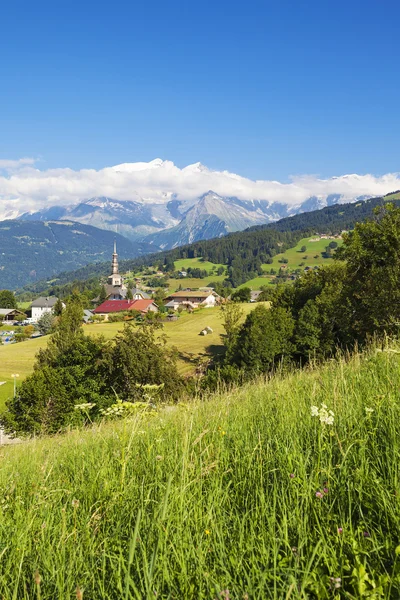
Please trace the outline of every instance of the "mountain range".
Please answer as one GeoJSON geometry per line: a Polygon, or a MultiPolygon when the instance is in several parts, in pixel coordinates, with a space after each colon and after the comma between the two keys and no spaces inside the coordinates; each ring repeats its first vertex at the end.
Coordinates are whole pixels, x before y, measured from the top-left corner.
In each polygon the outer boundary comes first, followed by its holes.
{"type": "MultiPolygon", "coordinates": [[[[224,197],[210,190],[194,201],[181,201],[174,198],[162,203],[147,203],[137,200],[125,201],[104,197],[96,197],[69,207],[53,206],[40,211],[23,213],[18,219],[25,221],[37,221],[46,222],[50,220],[65,221],[73,221],[118,233],[133,241],[139,241],[152,246],[152,251],[171,249],[189,243],[223,236],[231,232],[240,231],[252,226],[274,222],[282,218],[318,209],[346,201],[344,197],[338,194],[332,194],[325,197],[311,197],[297,205],[279,202],[271,202],[264,200],[242,200],[236,197],[224,197]]],[[[351,200],[364,200],[363,196],[351,200]]]]}

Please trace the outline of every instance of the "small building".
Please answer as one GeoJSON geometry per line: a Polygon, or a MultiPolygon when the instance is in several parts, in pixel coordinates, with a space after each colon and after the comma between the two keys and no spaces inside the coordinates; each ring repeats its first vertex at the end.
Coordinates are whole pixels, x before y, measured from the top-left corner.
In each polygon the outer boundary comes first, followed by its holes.
{"type": "Polygon", "coordinates": [[[6,309],[0,308],[0,320],[4,320],[2,321],[6,323],[9,322],[14,322],[17,318],[19,321],[19,317],[25,317],[25,313],[17,309],[6,309]]]}
{"type": "Polygon", "coordinates": [[[250,302],[252,302],[253,303],[258,301],[258,299],[262,292],[260,291],[262,290],[257,290],[255,291],[251,291],[250,298],[250,302]]]}
{"type": "Polygon", "coordinates": [[[148,312],[158,312],[158,308],[153,299],[139,299],[137,300],[107,300],[101,304],[101,305],[94,309],[93,314],[105,317],[107,321],[109,314],[132,311],[138,311],[145,315],[148,312]]]}
{"type": "Polygon", "coordinates": [[[179,277],[184,278],[188,277],[187,276],[187,272],[185,271],[179,271],[179,277]]]}
{"type": "Polygon", "coordinates": [[[183,291],[176,292],[170,295],[165,299],[169,301],[164,305],[168,309],[172,308],[172,309],[176,310],[180,307],[191,309],[202,307],[207,308],[215,306],[220,303],[220,296],[214,292],[188,291],[183,290],[183,291]]]}
{"type": "Polygon", "coordinates": [[[32,314],[31,319],[32,317],[33,322],[37,322],[44,314],[53,311],[54,307],[58,300],[58,298],[54,296],[48,297],[40,297],[33,301],[31,307],[32,314]]]}
{"type": "Polygon", "coordinates": [[[83,312],[83,322],[86,324],[91,320],[93,316],[93,312],[89,310],[85,309],[83,312]]]}

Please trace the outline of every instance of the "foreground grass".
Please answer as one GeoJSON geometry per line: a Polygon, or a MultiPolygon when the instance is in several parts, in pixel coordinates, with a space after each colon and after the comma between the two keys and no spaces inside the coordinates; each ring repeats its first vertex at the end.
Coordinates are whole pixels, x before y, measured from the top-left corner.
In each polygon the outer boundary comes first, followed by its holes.
{"type": "Polygon", "coordinates": [[[1,449],[0,495],[0,596],[9,599],[54,598],[114,599],[315,598],[400,598],[400,582],[398,556],[400,539],[399,472],[400,436],[400,380],[399,357],[393,348],[324,367],[253,385],[191,405],[162,411],[154,417],[104,425],[48,439],[36,440],[1,449]],[[311,406],[323,403],[335,412],[334,425],[328,426],[311,416],[311,406]]]}

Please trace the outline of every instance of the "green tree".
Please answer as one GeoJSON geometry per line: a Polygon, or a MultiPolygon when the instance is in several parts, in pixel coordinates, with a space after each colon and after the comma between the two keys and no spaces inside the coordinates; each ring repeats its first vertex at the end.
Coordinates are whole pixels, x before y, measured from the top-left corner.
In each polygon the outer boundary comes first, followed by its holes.
{"type": "Polygon", "coordinates": [[[13,292],[8,290],[0,290],[0,308],[9,309],[16,309],[18,308],[17,303],[15,296],[13,292]]]}
{"type": "Polygon", "coordinates": [[[343,246],[336,251],[335,258],[346,261],[346,275],[343,288],[343,293],[349,314],[349,324],[354,337],[359,341],[363,341],[370,335],[397,334],[399,330],[400,316],[400,209],[390,204],[375,210],[376,219],[356,224],[354,231],[343,236],[344,240],[343,246]]]}
{"type": "Polygon", "coordinates": [[[39,332],[43,335],[48,335],[52,330],[54,325],[55,319],[54,315],[52,311],[48,311],[44,313],[43,313],[39,320],[38,320],[37,324],[39,332]]]}
{"type": "Polygon", "coordinates": [[[126,299],[128,300],[132,300],[133,298],[132,288],[130,288],[128,287],[126,295],[126,299]]]}
{"type": "Polygon", "coordinates": [[[142,400],[142,393],[137,384],[143,385],[148,384],[163,384],[162,399],[177,399],[183,391],[183,381],[177,370],[175,354],[167,348],[165,338],[156,333],[160,326],[156,324],[143,324],[137,327],[127,324],[122,332],[118,334],[105,353],[103,364],[103,377],[109,389],[113,389],[120,399],[128,401],[142,400]]]}
{"type": "Polygon", "coordinates": [[[250,302],[251,296],[251,289],[247,287],[246,287],[239,289],[232,293],[231,298],[233,302],[250,302]]]}
{"type": "Polygon", "coordinates": [[[107,298],[107,292],[104,284],[103,286],[101,287],[98,302],[98,306],[102,304],[107,298]]]}
{"type": "Polygon", "coordinates": [[[307,249],[308,248],[304,245],[302,245],[300,249],[300,253],[305,253],[307,249]]]}
{"type": "Polygon", "coordinates": [[[103,339],[95,339],[84,335],[81,325],[82,308],[78,297],[73,297],[59,319],[59,323],[46,348],[39,351],[33,373],[25,379],[20,388],[18,396],[8,401],[6,410],[2,418],[2,423],[6,431],[20,435],[28,433],[54,433],[68,426],[82,422],[82,413],[75,410],[75,405],[93,403],[95,411],[112,402],[112,396],[107,390],[102,376],[99,371],[104,345],[103,339]]]}
{"type": "Polygon", "coordinates": [[[255,308],[247,317],[237,338],[233,354],[234,364],[251,372],[265,372],[271,369],[273,365],[281,360],[290,358],[294,349],[292,338],[295,323],[289,311],[283,308],[275,308],[269,309],[261,305],[255,308]]]}
{"type": "Polygon", "coordinates": [[[223,338],[223,342],[226,349],[225,362],[229,363],[232,357],[232,352],[236,342],[240,329],[243,316],[244,315],[243,310],[239,304],[234,302],[228,302],[220,307],[223,319],[223,324],[226,334],[223,338]]]}
{"type": "Polygon", "coordinates": [[[64,309],[63,304],[60,298],[58,298],[55,305],[54,304],[53,311],[54,315],[57,317],[61,316],[62,313],[64,309]]]}

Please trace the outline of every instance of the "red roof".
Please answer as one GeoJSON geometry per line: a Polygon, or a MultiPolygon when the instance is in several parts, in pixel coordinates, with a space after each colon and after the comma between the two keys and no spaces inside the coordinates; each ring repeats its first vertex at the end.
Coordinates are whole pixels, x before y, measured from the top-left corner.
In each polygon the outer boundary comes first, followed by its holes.
{"type": "Polygon", "coordinates": [[[153,303],[153,299],[142,299],[138,300],[108,300],[104,302],[92,311],[96,314],[112,313],[132,310],[143,311],[147,311],[148,307],[153,303]]]}
{"type": "Polygon", "coordinates": [[[133,306],[130,308],[133,310],[143,311],[147,311],[147,310],[151,304],[154,304],[154,301],[151,299],[137,299],[136,301],[135,299],[133,306]]]}
{"type": "Polygon", "coordinates": [[[92,311],[95,313],[109,313],[126,311],[131,309],[135,301],[133,300],[107,300],[92,311]]]}

